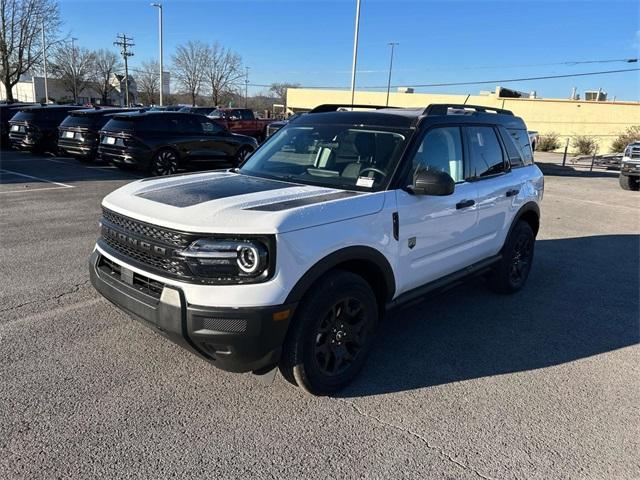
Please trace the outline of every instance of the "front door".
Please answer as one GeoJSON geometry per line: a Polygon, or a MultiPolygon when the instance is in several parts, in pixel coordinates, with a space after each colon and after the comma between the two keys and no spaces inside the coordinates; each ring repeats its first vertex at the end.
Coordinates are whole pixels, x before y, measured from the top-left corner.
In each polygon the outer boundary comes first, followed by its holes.
{"type": "Polygon", "coordinates": [[[399,265],[398,294],[420,286],[461,269],[474,262],[472,245],[476,239],[477,213],[477,189],[474,183],[465,181],[461,128],[457,126],[435,127],[426,132],[414,155],[410,171],[405,180],[405,184],[411,184],[417,169],[432,169],[447,172],[456,182],[454,193],[447,196],[433,196],[415,195],[401,189],[396,191],[397,205],[399,220],[399,265]]]}

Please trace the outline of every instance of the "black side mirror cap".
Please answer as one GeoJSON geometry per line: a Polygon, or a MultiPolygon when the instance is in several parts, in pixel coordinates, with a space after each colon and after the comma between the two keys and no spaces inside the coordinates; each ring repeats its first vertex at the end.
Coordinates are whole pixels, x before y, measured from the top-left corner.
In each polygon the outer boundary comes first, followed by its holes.
{"type": "Polygon", "coordinates": [[[417,195],[444,196],[454,194],[455,182],[451,176],[447,173],[442,171],[422,169],[415,174],[413,185],[409,186],[409,191],[414,194],[417,195]]]}

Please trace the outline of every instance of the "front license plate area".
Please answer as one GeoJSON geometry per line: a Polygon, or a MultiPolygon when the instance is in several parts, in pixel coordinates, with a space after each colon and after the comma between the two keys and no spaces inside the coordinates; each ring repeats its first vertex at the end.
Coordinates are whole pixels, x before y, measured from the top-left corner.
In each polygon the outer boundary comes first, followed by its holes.
{"type": "Polygon", "coordinates": [[[134,272],[124,266],[121,266],[120,278],[122,282],[127,284],[133,286],[134,272]]]}

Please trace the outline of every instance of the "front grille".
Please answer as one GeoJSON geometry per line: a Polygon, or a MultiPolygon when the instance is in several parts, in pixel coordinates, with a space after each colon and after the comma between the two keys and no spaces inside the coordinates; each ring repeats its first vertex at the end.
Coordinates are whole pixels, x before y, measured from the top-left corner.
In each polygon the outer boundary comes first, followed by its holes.
{"type": "MultiPolygon", "coordinates": [[[[139,291],[155,298],[159,299],[165,285],[161,282],[159,282],[148,277],[134,272],[130,282],[123,282],[128,284],[139,291]]],[[[115,280],[122,282],[122,271],[122,267],[105,256],[101,256],[98,262],[98,269],[115,280]]]]}
{"type": "Polygon", "coordinates": [[[158,227],[135,220],[103,208],[103,217],[110,222],[124,229],[128,232],[169,244],[176,247],[185,248],[194,240],[190,235],[158,227]]]}
{"type": "Polygon", "coordinates": [[[104,236],[101,238],[107,245],[126,257],[138,263],[149,266],[159,271],[167,273],[176,276],[187,276],[191,274],[182,260],[159,257],[137,250],[110,237],[104,236]]]}

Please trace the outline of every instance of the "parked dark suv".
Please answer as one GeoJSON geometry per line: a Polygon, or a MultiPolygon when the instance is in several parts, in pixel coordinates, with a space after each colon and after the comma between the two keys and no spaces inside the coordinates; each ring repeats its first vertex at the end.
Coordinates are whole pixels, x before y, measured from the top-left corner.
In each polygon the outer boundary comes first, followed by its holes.
{"type": "Polygon", "coordinates": [[[134,167],[146,169],[153,175],[167,175],[176,173],[178,168],[199,163],[224,161],[235,166],[242,162],[247,156],[258,147],[257,141],[251,137],[231,133],[202,115],[177,112],[148,112],[124,113],[114,115],[104,127],[100,134],[99,156],[121,168],[134,167]]]}
{"type": "Polygon", "coordinates": [[[77,106],[59,105],[49,105],[47,106],[37,106],[22,108],[14,115],[10,121],[10,131],[9,133],[10,143],[13,148],[42,152],[47,151],[57,153],[58,126],[67,116],[72,111],[81,108],[77,106]]]}
{"type": "Polygon", "coordinates": [[[9,148],[9,131],[10,127],[9,122],[13,116],[17,113],[18,110],[25,107],[35,105],[28,103],[0,103],[0,141],[2,148],[9,148]]]}
{"type": "Polygon", "coordinates": [[[76,158],[82,161],[89,161],[95,159],[99,144],[99,132],[114,114],[127,111],[127,109],[119,108],[103,108],[98,107],[94,108],[72,111],[62,122],[59,127],[58,146],[59,150],[76,158]]]}

